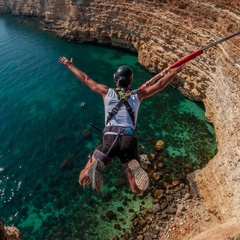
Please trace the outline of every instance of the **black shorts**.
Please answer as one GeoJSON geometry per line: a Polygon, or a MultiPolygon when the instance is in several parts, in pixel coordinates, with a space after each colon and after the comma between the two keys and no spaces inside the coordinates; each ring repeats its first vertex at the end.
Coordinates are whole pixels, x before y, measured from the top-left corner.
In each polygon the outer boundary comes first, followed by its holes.
{"type": "MultiPolygon", "coordinates": [[[[134,130],[131,130],[130,131],[134,131],[133,134],[129,135],[129,131],[127,132],[128,135],[122,135],[119,131],[119,135],[115,133],[117,132],[119,127],[113,127],[115,128],[109,130],[109,127],[107,130],[108,133],[103,136],[96,148],[98,150],[95,150],[93,154],[94,154],[95,158],[97,158],[101,160],[107,165],[113,158],[117,156],[121,161],[122,163],[123,164],[132,160],[133,159],[139,160],[138,143],[137,138],[134,130]],[[112,135],[111,131],[114,131],[112,135]]],[[[129,130],[130,129],[126,128],[123,128],[123,129],[125,133],[125,129],[129,130]]]]}

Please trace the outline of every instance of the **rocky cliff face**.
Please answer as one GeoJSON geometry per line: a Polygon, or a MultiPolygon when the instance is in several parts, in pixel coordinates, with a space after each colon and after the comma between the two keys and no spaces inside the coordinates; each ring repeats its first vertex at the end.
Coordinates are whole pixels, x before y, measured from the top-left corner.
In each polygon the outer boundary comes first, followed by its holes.
{"type": "MultiPolygon", "coordinates": [[[[44,0],[0,0],[0,12],[16,15],[27,15],[41,17],[47,30],[55,31],[58,36],[82,42],[94,42],[111,46],[124,48],[138,53],[139,62],[150,71],[157,72],[162,70],[178,59],[206,45],[240,30],[240,4],[238,0],[191,0],[187,1],[179,0],[135,0],[130,1],[126,0],[121,1],[113,0],[54,0],[50,1],[44,0]]],[[[215,214],[224,224],[224,229],[231,225],[240,227],[240,194],[239,190],[240,182],[240,93],[240,35],[231,39],[206,51],[202,55],[188,63],[186,69],[175,82],[175,86],[186,96],[191,99],[204,102],[206,109],[206,119],[214,124],[217,139],[218,149],[217,155],[213,158],[205,168],[192,174],[190,178],[195,185],[195,189],[205,201],[205,205],[209,211],[215,214]]]]}
{"type": "Polygon", "coordinates": [[[3,240],[21,240],[21,238],[19,230],[14,227],[8,227],[4,226],[4,225],[1,219],[0,220],[0,239],[3,240]]]}

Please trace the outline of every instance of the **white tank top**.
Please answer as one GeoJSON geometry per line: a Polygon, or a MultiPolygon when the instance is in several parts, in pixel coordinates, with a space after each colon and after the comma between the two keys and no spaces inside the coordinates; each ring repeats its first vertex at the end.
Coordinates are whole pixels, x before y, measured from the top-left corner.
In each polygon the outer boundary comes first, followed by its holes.
{"type": "MultiPolygon", "coordinates": [[[[126,108],[124,104],[123,103],[121,107],[120,107],[118,112],[114,115],[106,126],[121,126],[135,128],[133,125],[130,115],[126,108]]],[[[116,93],[114,89],[109,88],[108,92],[105,98],[104,97],[105,117],[105,124],[107,120],[108,113],[112,111],[112,110],[118,103],[120,101],[117,93],[116,93]]],[[[131,106],[135,116],[135,123],[137,123],[138,110],[140,105],[140,102],[137,94],[132,94],[128,99],[128,101],[130,105],[131,106]]]]}

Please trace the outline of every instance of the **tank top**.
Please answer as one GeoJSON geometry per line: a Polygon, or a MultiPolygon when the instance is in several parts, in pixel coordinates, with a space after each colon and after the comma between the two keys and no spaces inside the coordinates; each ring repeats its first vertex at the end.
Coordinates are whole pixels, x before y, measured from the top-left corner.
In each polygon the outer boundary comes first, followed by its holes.
{"type": "MultiPolygon", "coordinates": [[[[124,104],[122,104],[118,112],[114,115],[106,126],[121,126],[135,128],[133,125],[131,118],[124,104]]],[[[109,88],[108,92],[104,99],[105,117],[105,122],[106,124],[108,114],[118,103],[120,101],[118,95],[113,88],[109,88]]],[[[132,94],[128,99],[128,101],[130,105],[131,106],[135,116],[135,122],[137,123],[138,110],[140,105],[140,102],[137,94],[132,94]]]]}

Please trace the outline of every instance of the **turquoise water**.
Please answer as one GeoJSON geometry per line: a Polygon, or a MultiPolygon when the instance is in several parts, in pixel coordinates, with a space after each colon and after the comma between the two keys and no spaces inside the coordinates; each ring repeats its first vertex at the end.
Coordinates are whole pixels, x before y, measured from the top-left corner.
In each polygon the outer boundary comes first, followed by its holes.
{"type": "MultiPolygon", "coordinates": [[[[41,31],[40,27],[36,21],[28,19],[21,21],[18,17],[0,16],[0,105],[0,216],[4,221],[6,225],[14,225],[20,229],[23,239],[109,239],[126,231],[130,231],[131,225],[130,219],[132,214],[151,205],[151,198],[149,194],[139,197],[132,195],[127,184],[120,187],[115,186],[115,182],[119,179],[125,179],[119,160],[114,161],[104,174],[105,186],[100,194],[93,193],[90,188],[81,188],[78,183],[78,175],[80,170],[85,164],[88,153],[93,150],[100,137],[99,132],[89,126],[91,122],[99,128],[103,128],[103,105],[101,97],[92,92],[76,80],[74,76],[58,63],[59,56],[73,57],[74,63],[91,76],[95,80],[113,87],[112,74],[119,65],[128,63],[133,69],[135,74],[134,89],[153,76],[137,63],[137,56],[120,50],[86,44],[80,44],[56,38],[53,34],[41,31]],[[117,216],[117,220],[109,221],[105,215],[108,210],[113,210],[117,216]],[[113,226],[117,221],[121,227],[120,231],[113,226]],[[88,137],[83,133],[90,131],[88,137]],[[81,102],[85,102],[85,106],[81,107],[81,102]],[[62,167],[66,162],[71,164],[62,167]]],[[[202,167],[214,156],[216,149],[215,137],[213,127],[204,121],[204,107],[200,104],[189,101],[173,88],[169,86],[162,92],[142,103],[139,113],[138,126],[138,131],[141,154],[154,152],[154,143],[161,138],[166,144],[164,151],[169,152],[170,156],[165,160],[168,174],[173,178],[181,178],[185,174],[184,166],[189,163],[196,169],[202,167]]]]}

